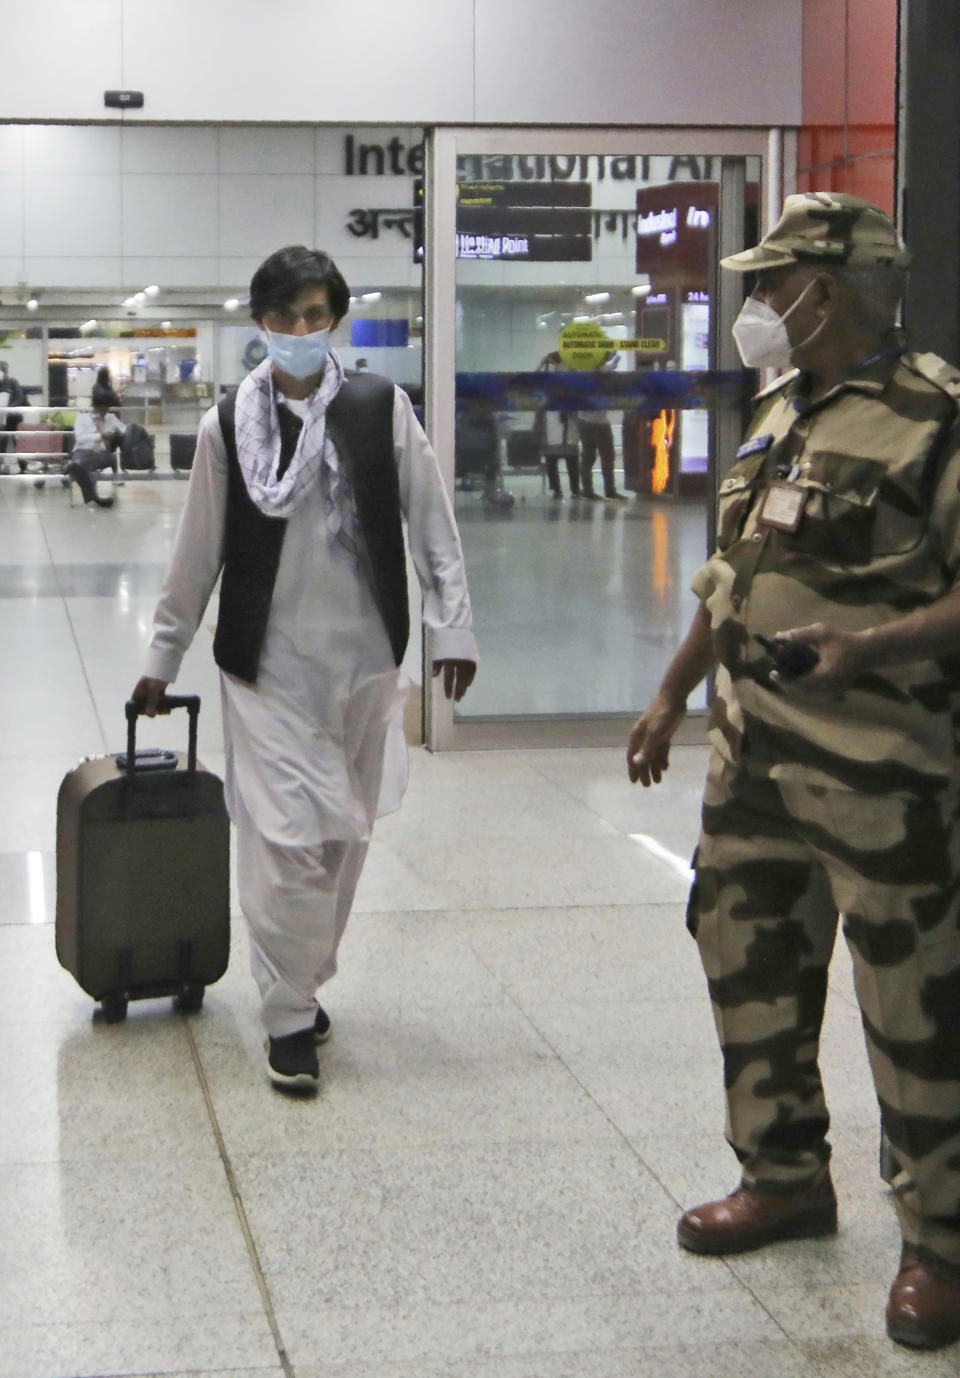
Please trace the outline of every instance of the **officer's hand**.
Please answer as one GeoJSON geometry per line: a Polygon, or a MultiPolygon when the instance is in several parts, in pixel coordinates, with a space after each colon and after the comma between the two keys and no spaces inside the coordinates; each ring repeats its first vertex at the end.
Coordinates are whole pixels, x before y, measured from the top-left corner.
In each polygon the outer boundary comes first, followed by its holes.
{"type": "Polygon", "coordinates": [[[454,659],[434,660],[432,668],[433,678],[443,673],[443,690],[446,698],[459,702],[473,681],[476,671],[476,663],[470,660],[454,659]]]}
{"type": "Polygon", "coordinates": [[[789,683],[791,689],[795,688],[820,696],[839,697],[850,682],[861,671],[860,656],[861,640],[853,633],[820,622],[778,633],[779,637],[808,644],[817,651],[818,661],[807,673],[788,679],[773,672],[771,678],[789,683]]]}
{"type": "Polygon", "coordinates": [[[130,695],[131,699],[141,705],[142,709],[146,716],[153,717],[157,715],[159,705],[164,695],[168,685],[167,681],[149,677],[141,677],[130,695]]]}
{"type": "Polygon", "coordinates": [[[669,764],[669,752],[671,741],[686,712],[686,703],[678,704],[658,695],[636,721],[628,739],[627,758],[628,777],[633,784],[639,781],[645,787],[660,781],[669,764]]]}

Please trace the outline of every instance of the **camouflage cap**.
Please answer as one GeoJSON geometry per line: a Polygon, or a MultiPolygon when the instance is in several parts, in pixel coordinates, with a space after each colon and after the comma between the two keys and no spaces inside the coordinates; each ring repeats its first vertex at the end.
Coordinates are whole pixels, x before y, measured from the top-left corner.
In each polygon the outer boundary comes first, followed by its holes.
{"type": "Polygon", "coordinates": [[[758,245],[720,260],[723,267],[740,272],[754,271],[801,262],[843,264],[882,264],[906,268],[911,257],[899,235],[892,219],[877,206],[849,194],[821,192],[796,194],[786,197],[780,219],[758,245]]]}

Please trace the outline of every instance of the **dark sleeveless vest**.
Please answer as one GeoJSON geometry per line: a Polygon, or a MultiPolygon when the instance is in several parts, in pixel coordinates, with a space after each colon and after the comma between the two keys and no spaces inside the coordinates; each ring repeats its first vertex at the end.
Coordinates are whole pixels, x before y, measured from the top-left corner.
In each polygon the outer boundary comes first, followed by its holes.
{"type": "MultiPolygon", "coordinates": [[[[360,568],[369,581],[390,640],[395,663],[400,665],[410,635],[406,568],[398,477],[393,442],[393,383],[376,374],[349,374],[326,412],[327,426],[353,494],[361,543],[360,568]]],[[[285,518],[266,516],[250,498],[238,462],[234,422],[235,392],[218,403],[218,414],[228,460],[228,486],[219,613],[214,642],[214,658],[221,669],[247,682],[255,682],[287,523],[285,518]]],[[[281,428],[281,451],[278,472],[282,475],[293,455],[302,422],[282,405],[278,410],[281,428]]]]}

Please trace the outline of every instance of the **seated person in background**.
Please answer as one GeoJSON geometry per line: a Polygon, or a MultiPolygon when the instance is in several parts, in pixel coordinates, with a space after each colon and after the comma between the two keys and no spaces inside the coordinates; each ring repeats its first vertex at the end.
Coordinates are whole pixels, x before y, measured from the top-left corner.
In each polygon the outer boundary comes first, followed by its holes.
{"type": "Polygon", "coordinates": [[[96,492],[96,483],[92,476],[96,471],[117,465],[113,455],[126,428],[116,415],[112,412],[102,394],[97,394],[98,384],[94,384],[93,409],[88,412],[78,412],[74,425],[74,447],[65,471],[77,484],[87,506],[109,507],[113,505],[114,497],[100,498],[96,492]]]}

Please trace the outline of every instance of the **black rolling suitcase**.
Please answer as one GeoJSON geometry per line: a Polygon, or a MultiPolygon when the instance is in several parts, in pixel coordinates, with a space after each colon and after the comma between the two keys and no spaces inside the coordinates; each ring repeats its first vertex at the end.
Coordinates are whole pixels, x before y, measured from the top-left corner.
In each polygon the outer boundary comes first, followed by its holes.
{"type": "Polygon", "coordinates": [[[166,697],[160,711],[184,706],[189,712],[189,753],[136,749],[137,703],[127,702],[127,753],[86,760],[65,776],[58,793],[56,941],[57,958],[91,997],[100,1001],[108,1023],[125,1018],[128,1000],[173,995],[180,1010],[199,1011],[206,986],[223,976],[229,958],[229,826],[220,779],[196,763],[198,696],[166,697]]]}
{"type": "Polygon", "coordinates": [[[171,466],[174,471],[188,471],[192,469],[197,440],[197,434],[171,434],[169,438],[171,466]]]}

